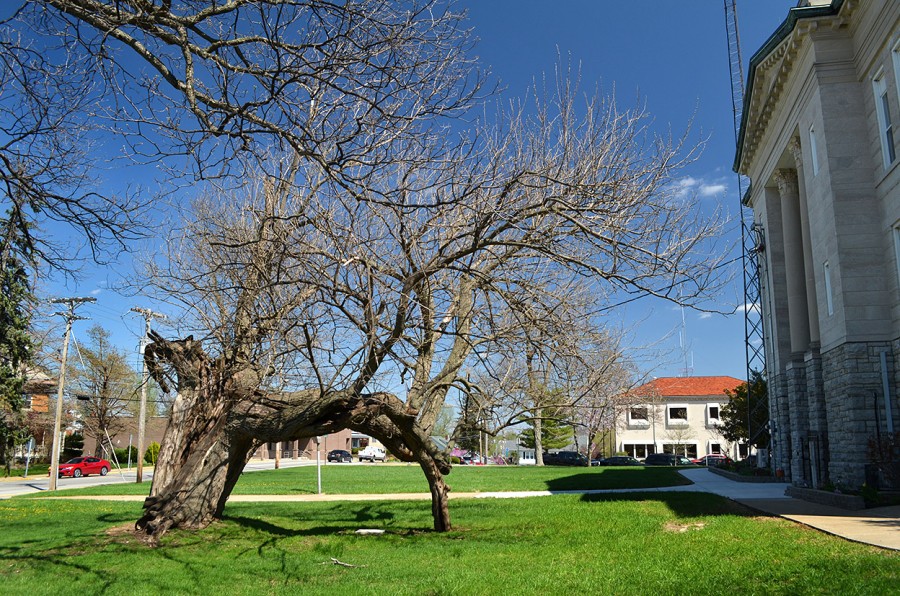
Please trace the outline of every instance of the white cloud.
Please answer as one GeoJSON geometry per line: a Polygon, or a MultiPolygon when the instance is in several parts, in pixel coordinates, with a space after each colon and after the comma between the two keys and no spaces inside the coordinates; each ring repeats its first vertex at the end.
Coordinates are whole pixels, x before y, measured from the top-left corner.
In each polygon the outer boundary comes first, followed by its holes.
{"type": "Polygon", "coordinates": [[[709,319],[713,317],[713,313],[705,312],[701,312],[698,317],[698,318],[702,320],[705,319],[709,319]]]}
{"type": "Polygon", "coordinates": [[[720,184],[705,184],[700,186],[699,190],[699,194],[704,197],[721,195],[725,193],[727,186],[724,184],[718,183],[720,184]]]}
{"type": "Polygon", "coordinates": [[[745,313],[749,311],[759,312],[759,303],[746,303],[735,308],[735,312],[741,312],[745,313]]]}
{"type": "Polygon", "coordinates": [[[683,198],[695,194],[701,197],[714,197],[721,196],[729,191],[729,187],[722,177],[718,176],[707,178],[697,178],[689,176],[676,180],[671,187],[673,194],[678,198],[683,198]]]}
{"type": "Polygon", "coordinates": [[[102,293],[103,291],[103,289],[99,288],[97,288],[93,290],[89,293],[93,296],[96,296],[102,293]]]}

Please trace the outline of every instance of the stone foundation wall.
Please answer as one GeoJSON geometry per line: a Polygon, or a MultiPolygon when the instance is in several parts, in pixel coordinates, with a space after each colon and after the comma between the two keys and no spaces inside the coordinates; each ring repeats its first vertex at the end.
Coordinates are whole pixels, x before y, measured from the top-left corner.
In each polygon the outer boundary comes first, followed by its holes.
{"type": "MultiPolygon", "coordinates": [[[[829,476],[832,483],[853,486],[861,486],[865,479],[864,467],[869,458],[867,452],[869,440],[876,435],[876,406],[881,408],[879,414],[881,430],[884,431],[883,395],[880,356],[881,351],[892,349],[888,342],[859,343],[845,343],[822,354],[823,375],[829,451],[829,476]]],[[[889,357],[889,365],[893,366],[893,358],[889,357]]],[[[894,370],[890,377],[896,378],[897,374],[894,370]]],[[[896,381],[891,391],[896,392],[896,381]]]]}

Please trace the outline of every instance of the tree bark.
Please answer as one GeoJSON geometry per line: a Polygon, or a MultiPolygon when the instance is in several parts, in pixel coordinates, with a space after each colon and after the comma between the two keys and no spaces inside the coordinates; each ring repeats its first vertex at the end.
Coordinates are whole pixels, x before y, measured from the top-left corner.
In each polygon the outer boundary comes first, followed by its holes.
{"type": "Polygon", "coordinates": [[[172,528],[201,529],[222,515],[226,503],[254,448],[262,443],[297,440],[351,428],[378,438],[392,453],[403,461],[418,462],[429,482],[435,531],[451,530],[448,502],[449,487],[443,478],[452,469],[444,453],[440,452],[417,421],[417,413],[393,395],[385,393],[356,395],[351,391],[322,394],[317,391],[268,394],[256,390],[253,373],[239,366],[224,366],[221,359],[210,360],[192,339],[168,341],[156,336],[147,350],[148,368],[165,390],[167,379],[162,373],[165,363],[176,371],[178,379],[178,391],[171,420],[164,437],[150,495],[145,501],[143,514],[135,526],[157,539],[172,528]]]}

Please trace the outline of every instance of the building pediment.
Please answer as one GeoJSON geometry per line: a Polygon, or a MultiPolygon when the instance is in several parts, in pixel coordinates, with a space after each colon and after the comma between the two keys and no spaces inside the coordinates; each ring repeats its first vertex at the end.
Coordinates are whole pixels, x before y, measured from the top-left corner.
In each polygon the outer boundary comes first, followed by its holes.
{"type": "Polygon", "coordinates": [[[858,4],[858,0],[835,0],[827,5],[812,5],[792,9],[787,19],[751,59],[747,79],[737,151],[734,166],[735,171],[747,176],[772,118],[776,114],[787,84],[792,77],[800,51],[813,32],[821,28],[839,30],[848,26],[853,12],[858,4]]]}

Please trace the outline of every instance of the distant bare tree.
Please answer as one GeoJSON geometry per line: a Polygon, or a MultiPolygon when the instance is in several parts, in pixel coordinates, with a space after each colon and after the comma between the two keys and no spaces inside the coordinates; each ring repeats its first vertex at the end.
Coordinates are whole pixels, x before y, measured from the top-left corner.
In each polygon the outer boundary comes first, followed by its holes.
{"type": "Polygon", "coordinates": [[[114,445],[109,443],[109,438],[125,427],[126,420],[134,413],[140,381],[136,373],[127,363],[127,356],[110,343],[109,332],[95,324],[88,332],[91,344],[80,347],[73,377],[79,408],[82,412],[86,435],[95,438],[98,457],[102,455],[103,445],[107,446],[109,458],[114,445]]]}

